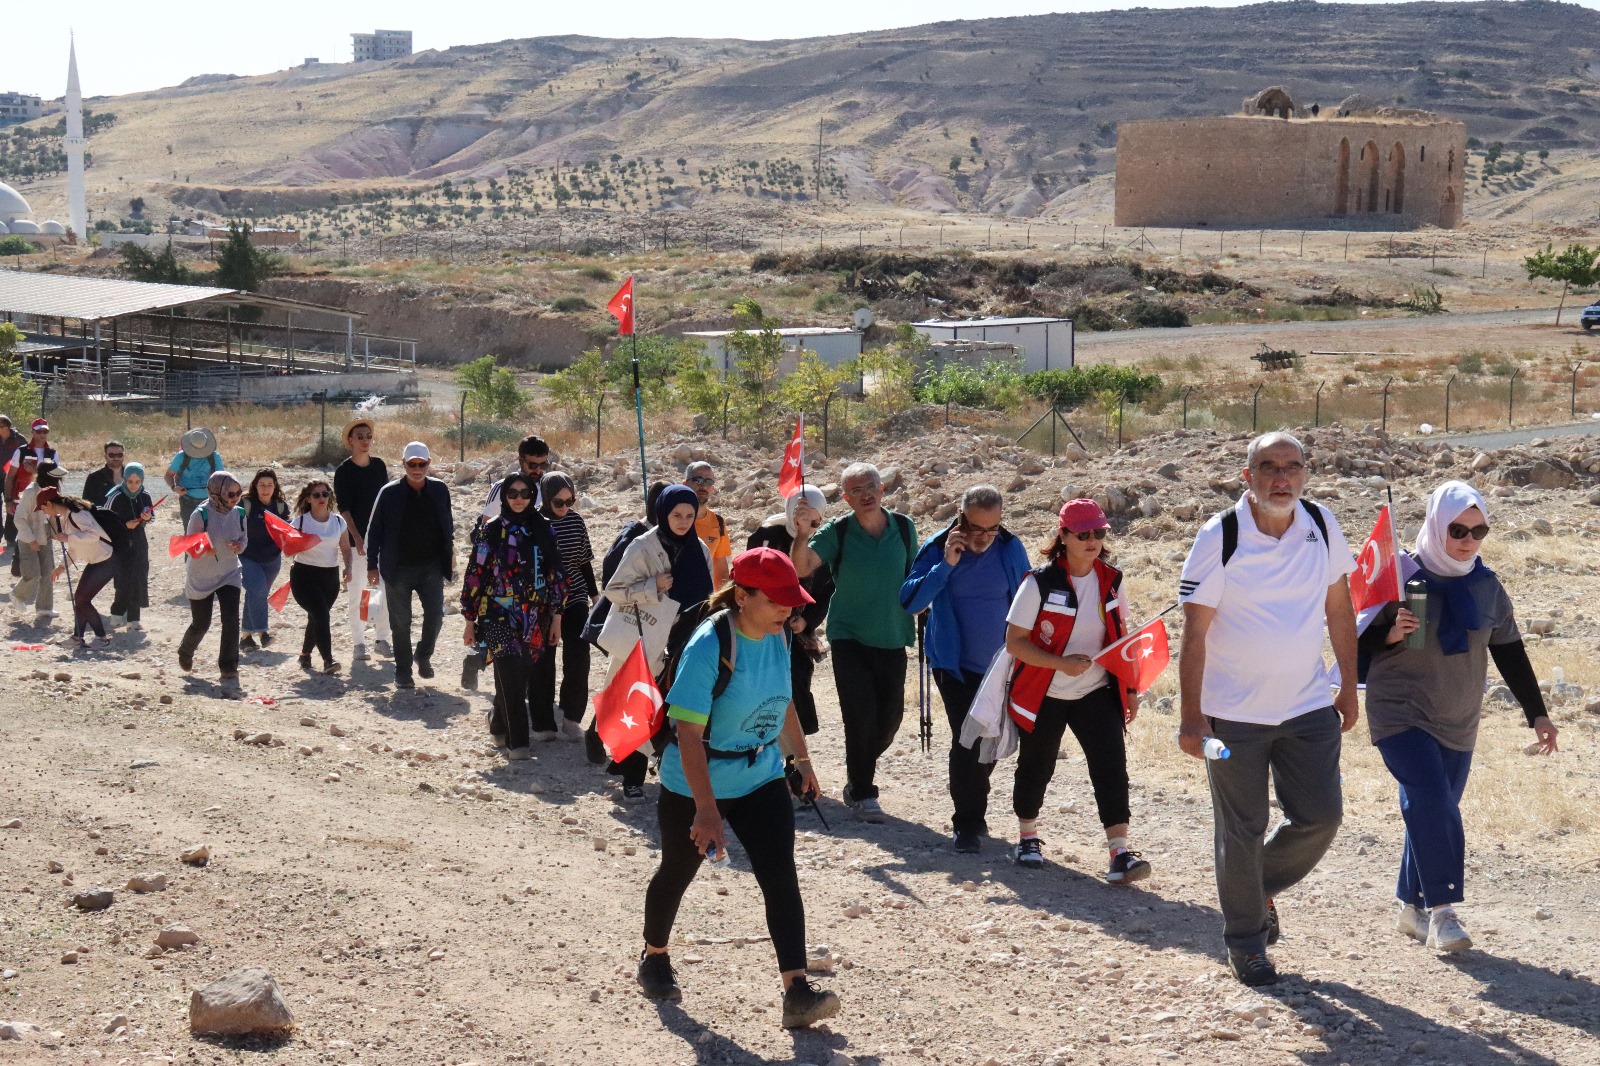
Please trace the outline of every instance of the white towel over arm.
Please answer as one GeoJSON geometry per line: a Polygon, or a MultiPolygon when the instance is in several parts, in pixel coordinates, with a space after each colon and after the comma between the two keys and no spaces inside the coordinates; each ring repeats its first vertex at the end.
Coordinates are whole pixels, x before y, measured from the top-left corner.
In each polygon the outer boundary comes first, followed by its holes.
{"type": "Polygon", "coordinates": [[[986,672],[962,726],[959,740],[963,747],[976,748],[981,763],[996,763],[1014,753],[1018,746],[1017,729],[1007,710],[1009,680],[1015,664],[1014,657],[1001,646],[986,672]]]}

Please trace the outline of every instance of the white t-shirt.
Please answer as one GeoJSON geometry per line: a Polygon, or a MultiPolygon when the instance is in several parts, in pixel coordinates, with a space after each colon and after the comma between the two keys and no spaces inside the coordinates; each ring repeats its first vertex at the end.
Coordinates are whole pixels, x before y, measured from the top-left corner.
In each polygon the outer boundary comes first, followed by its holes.
{"type": "Polygon", "coordinates": [[[291,557],[293,562],[315,567],[340,567],[343,561],[338,542],[348,525],[338,512],[331,512],[327,521],[319,522],[309,512],[295,516],[291,524],[299,531],[320,536],[322,540],[312,547],[291,557]]]}
{"type": "MultiPolygon", "coordinates": [[[[1051,592],[1047,612],[1067,618],[1075,615],[1073,628],[1061,656],[1080,654],[1093,658],[1105,647],[1107,630],[1103,606],[1100,602],[1099,577],[1092,571],[1087,576],[1070,578],[1078,605],[1076,610],[1068,605],[1066,592],[1051,592]]],[[[1105,668],[1095,664],[1076,677],[1056,670],[1047,692],[1047,697],[1068,700],[1080,699],[1106,684],[1109,676],[1105,668]]],[[[1030,573],[1022,582],[1007,613],[1006,623],[1032,631],[1041,609],[1039,585],[1036,578],[1030,573]]],[[[1127,618],[1119,589],[1116,607],[1127,618]]]]}
{"type": "Polygon", "coordinates": [[[1331,705],[1330,675],[1323,657],[1327,589],[1354,570],[1353,556],[1333,514],[1319,505],[1329,539],[1325,545],[1311,516],[1297,503],[1292,524],[1280,539],[1259,531],[1247,495],[1234,508],[1239,520],[1239,542],[1226,568],[1222,564],[1222,514],[1212,516],[1198,532],[1181,574],[1180,601],[1212,607],[1217,612],[1207,633],[1201,704],[1204,715],[1233,721],[1270,725],[1331,705]]]}

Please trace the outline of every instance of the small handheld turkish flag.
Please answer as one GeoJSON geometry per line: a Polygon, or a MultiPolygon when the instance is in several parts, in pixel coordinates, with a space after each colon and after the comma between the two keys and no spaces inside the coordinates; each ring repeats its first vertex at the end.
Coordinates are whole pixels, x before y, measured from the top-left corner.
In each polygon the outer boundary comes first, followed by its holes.
{"type": "Polygon", "coordinates": [[[634,331],[633,281],[631,274],[607,304],[607,311],[619,320],[619,335],[632,335],[634,331]]]}
{"type": "Polygon", "coordinates": [[[634,752],[654,734],[663,716],[664,700],[651,674],[640,640],[607,686],[594,697],[596,731],[613,761],[619,761],[634,752]]]}
{"type": "Polygon", "coordinates": [[[303,532],[268,510],[263,516],[269,536],[277,545],[284,555],[298,554],[316,545],[321,540],[320,536],[303,532]]]}
{"type": "Polygon", "coordinates": [[[1402,599],[1395,547],[1394,529],[1390,508],[1386,505],[1382,510],[1358,557],[1356,569],[1351,574],[1349,584],[1354,611],[1359,612],[1366,608],[1402,599]]]}
{"type": "Polygon", "coordinates": [[[799,492],[803,488],[805,455],[804,434],[804,418],[803,413],[799,418],[793,438],[785,450],[778,481],[780,495],[785,499],[799,492]]]}
{"type": "Polygon", "coordinates": [[[1141,694],[1147,691],[1168,665],[1170,660],[1169,638],[1163,620],[1158,617],[1127,636],[1104,649],[1094,660],[1130,688],[1141,694]]]}
{"type": "Polygon", "coordinates": [[[169,558],[176,558],[186,553],[195,558],[200,558],[211,546],[210,538],[207,533],[202,531],[193,534],[181,535],[173,535],[169,540],[169,558]]]}
{"type": "Polygon", "coordinates": [[[291,592],[290,582],[286,581],[268,597],[268,602],[275,612],[280,613],[286,608],[291,592]]]}

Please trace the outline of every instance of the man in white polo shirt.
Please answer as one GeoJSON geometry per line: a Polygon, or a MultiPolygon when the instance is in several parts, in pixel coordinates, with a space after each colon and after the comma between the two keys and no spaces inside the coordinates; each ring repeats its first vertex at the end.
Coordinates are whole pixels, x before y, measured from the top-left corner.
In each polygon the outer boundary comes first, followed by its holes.
{"type": "Polygon", "coordinates": [[[1200,759],[1208,735],[1224,742],[1231,756],[1207,761],[1214,810],[1216,875],[1230,969],[1245,985],[1266,985],[1279,979],[1265,949],[1278,938],[1278,920],[1272,898],[1310,873],[1331,843],[1343,818],[1339,769],[1341,733],[1354,727],[1358,716],[1357,688],[1347,684],[1332,698],[1330,675],[1323,658],[1323,634],[1326,627],[1342,678],[1356,677],[1356,626],[1347,584],[1354,559],[1330,511],[1301,498],[1308,478],[1304,450],[1295,437],[1279,431],[1258,437],[1249,446],[1244,477],[1249,489],[1235,507],[1212,517],[1197,535],[1183,569],[1179,591],[1185,614],[1180,663],[1181,722],[1178,742],[1184,752],[1200,759]],[[1269,836],[1269,769],[1283,816],[1269,836]]]}

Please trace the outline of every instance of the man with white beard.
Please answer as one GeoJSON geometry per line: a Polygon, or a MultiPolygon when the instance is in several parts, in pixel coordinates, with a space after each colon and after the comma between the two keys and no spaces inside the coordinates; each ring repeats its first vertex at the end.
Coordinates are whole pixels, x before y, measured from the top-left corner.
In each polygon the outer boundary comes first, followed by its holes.
{"type": "Polygon", "coordinates": [[[1179,582],[1185,618],[1180,661],[1181,722],[1177,741],[1185,753],[1201,759],[1208,736],[1225,744],[1230,756],[1206,760],[1214,810],[1216,875],[1230,969],[1244,985],[1265,985],[1279,979],[1265,949],[1278,940],[1279,924],[1273,897],[1300,881],[1318,864],[1343,820],[1339,769],[1341,734],[1357,724],[1357,631],[1348,586],[1353,557],[1332,513],[1302,498],[1308,475],[1303,445],[1289,433],[1273,432],[1251,441],[1243,476],[1249,488],[1235,507],[1214,516],[1198,531],[1179,582]],[[1329,636],[1343,683],[1335,697],[1322,653],[1324,628],[1329,636]],[[1269,836],[1269,769],[1283,816],[1269,836]]]}
{"type": "Polygon", "coordinates": [[[900,593],[901,604],[912,615],[927,611],[925,650],[950,724],[949,789],[954,807],[952,822],[954,850],[964,853],[979,853],[993,764],[979,761],[977,749],[960,745],[960,731],[989,664],[1006,639],[1006,615],[1016,590],[1029,571],[1028,553],[1019,539],[1002,526],[1002,496],[995,486],[977,485],[965,491],[955,522],[923,544],[900,593]]]}

